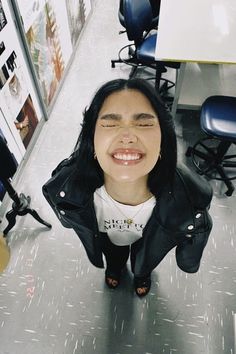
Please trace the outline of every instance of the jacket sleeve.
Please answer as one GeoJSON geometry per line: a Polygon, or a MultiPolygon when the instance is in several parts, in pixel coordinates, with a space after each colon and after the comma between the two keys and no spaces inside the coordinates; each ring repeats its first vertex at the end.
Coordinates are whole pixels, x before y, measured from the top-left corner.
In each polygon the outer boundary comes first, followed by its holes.
{"type": "Polygon", "coordinates": [[[213,193],[212,188],[208,181],[202,176],[191,170],[186,166],[182,164],[178,166],[177,173],[178,177],[185,188],[186,196],[191,204],[200,208],[210,207],[210,204],[212,199],[213,193]]]}
{"type": "Polygon", "coordinates": [[[51,178],[44,184],[42,188],[42,192],[45,198],[51,207],[57,217],[63,226],[67,228],[72,228],[71,224],[67,222],[67,221],[63,216],[63,212],[59,207],[57,197],[58,190],[58,186],[63,183],[63,182],[68,176],[68,171],[67,166],[70,166],[71,162],[71,156],[70,158],[62,160],[60,163],[52,172],[51,178]]]}
{"type": "Polygon", "coordinates": [[[192,171],[188,171],[186,167],[182,167],[178,172],[183,182],[186,194],[193,212],[193,223],[188,226],[188,231],[182,241],[176,246],[176,260],[180,269],[186,272],[191,273],[197,272],[200,266],[200,262],[212,228],[212,219],[209,213],[211,198],[212,200],[212,189],[210,185],[203,177],[199,176],[192,171]]]}
{"type": "Polygon", "coordinates": [[[210,215],[207,209],[201,211],[201,216],[203,220],[202,228],[198,229],[192,234],[187,234],[184,240],[177,245],[176,250],[176,261],[179,268],[184,271],[190,273],[194,273],[198,271],[205,246],[206,246],[212,227],[212,220],[210,215]]]}

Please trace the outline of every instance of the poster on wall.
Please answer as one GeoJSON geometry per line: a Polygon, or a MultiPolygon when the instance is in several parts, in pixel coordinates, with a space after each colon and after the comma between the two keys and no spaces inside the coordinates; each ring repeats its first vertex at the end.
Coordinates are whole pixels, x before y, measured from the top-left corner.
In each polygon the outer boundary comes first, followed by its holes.
{"type": "Polygon", "coordinates": [[[35,130],[38,123],[38,119],[30,94],[29,94],[26,99],[18,115],[17,116],[15,121],[15,125],[19,132],[22,141],[25,147],[26,148],[27,148],[35,130]]]}
{"type": "Polygon", "coordinates": [[[2,91],[2,96],[4,100],[4,103],[8,111],[8,116],[15,120],[15,118],[18,114],[26,98],[29,93],[29,90],[26,84],[25,79],[21,66],[17,63],[16,66],[12,72],[13,73],[9,73],[9,78],[7,82],[5,83],[4,88],[2,91]]]}
{"type": "Polygon", "coordinates": [[[65,1],[45,0],[38,0],[34,1],[24,0],[18,0],[18,5],[23,20],[23,24],[25,33],[34,66],[36,71],[44,102],[47,107],[49,106],[57,91],[67,65],[72,53],[72,47],[67,16],[65,16],[66,10],[66,5],[65,1]]]}
{"type": "Polygon", "coordinates": [[[33,62],[36,70],[41,88],[44,101],[47,107],[49,105],[56,92],[59,83],[62,77],[65,67],[60,42],[58,36],[58,30],[54,11],[53,10],[49,1],[47,1],[42,10],[27,32],[26,35],[33,62]]]}
{"type": "Polygon", "coordinates": [[[45,0],[36,0],[32,1],[26,0],[18,0],[18,5],[20,10],[22,21],[23,19],[23,24],[25,32],[27,32],[31,26],[36,20],[40,13],[42,12],[45,5],[45,0]]]}
{"type": "Polygon", "coordinates": [[[67,10],[68,16],[71,35],[71,39],[73,47],[76,45],[78,39],[87,17],[91,9],[90,0],[69,0],[66,2],[67,6],[67,10]]]}

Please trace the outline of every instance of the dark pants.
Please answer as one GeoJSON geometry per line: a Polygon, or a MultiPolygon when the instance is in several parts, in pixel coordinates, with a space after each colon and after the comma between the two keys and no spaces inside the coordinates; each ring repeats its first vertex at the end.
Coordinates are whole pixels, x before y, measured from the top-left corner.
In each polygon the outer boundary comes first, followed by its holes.
{"type": "MultiPolygon", "coordinates": [[[[133,273],[133,271],[136,257],[136,251],[137,251],[141,241],[141,239],[132,244],[132,246],[118,246],[112,243],[107,235],[108,234],[102,233],[102,251],[105,257],[106,261],[106,265],[109,270],[118,273],[122,272],[120,271],[125,267],[130,255],[131,269],[133,273]]],[[[148,273],[147,276],[149,275],[148,273]]]]}

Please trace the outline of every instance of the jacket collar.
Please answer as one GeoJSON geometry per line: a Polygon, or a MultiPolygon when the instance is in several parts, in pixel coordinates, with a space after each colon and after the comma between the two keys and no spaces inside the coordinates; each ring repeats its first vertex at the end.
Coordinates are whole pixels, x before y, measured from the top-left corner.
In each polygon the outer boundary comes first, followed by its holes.
{"type": "Polygon", "coordinates": [[[74,172],[73,170],[72,172],[66,179],[62,179],[62,183],[59,183],[55,191],[56,197],[58,201],[58,202],[71,204],[79,208],[82,208],[86,206],[89,201],[90,199],[91,201],[92,194],[89,193],[80,189],[79,187],[79,183],[78,178],[74,172]]]}

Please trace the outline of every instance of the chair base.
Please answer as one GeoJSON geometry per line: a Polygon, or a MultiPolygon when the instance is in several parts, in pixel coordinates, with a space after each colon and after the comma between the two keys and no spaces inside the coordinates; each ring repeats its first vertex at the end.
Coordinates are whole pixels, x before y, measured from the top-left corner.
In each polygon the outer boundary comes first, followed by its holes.
{"type": "Polygon", "coordinates": [[[3,232],[3,236],[6,237],[9,231],[13,228],[16,223],[16,217],[19,216],[23,216],[29,214],[33,216],[38,222],[50,228],[53,226],[47,222],[40,217],[38,213],[34,209],[30,208],[30,204],[31,200],[30,196],[26,196],[22,193],[21,192],[19,196],[13,187],[9,179],[4,179],[2,178],[1,182],[2,182],[10,198],[13,200],[12,209],[6,213],[6,218],[8,222],[8,224],[6,228],[5,228],[3,232]]]}
{"type": "Polygon", "coordinates": [[[186,152],[186,156],[192,158],[192,161],[196,168],[199,174],[204,175],[210,179],[220,180],[224,182],[228,188],[225,194],[230,197],[235,189],[232,180],[236,179],[236,175],[228,175],[230,173],[232,174],[232,169],[236,168],[236,155],[226,155],[232,143],[227,141],[221,141],[217,139],[208,137],[199,140],[193,147],[188,147],[186,152]]]}

